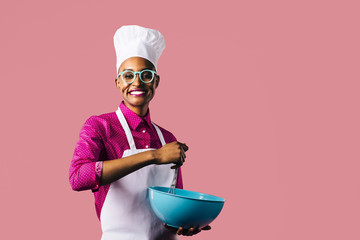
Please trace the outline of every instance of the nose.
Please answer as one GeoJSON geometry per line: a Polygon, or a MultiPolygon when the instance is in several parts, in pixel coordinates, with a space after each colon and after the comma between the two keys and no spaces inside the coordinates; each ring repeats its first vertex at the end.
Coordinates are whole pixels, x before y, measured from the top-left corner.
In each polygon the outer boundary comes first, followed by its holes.
{"type": "Polygon", "coordinates": [[[135,79],[133,83],[131,84],[138,86],[142,84],[142,80],[141,82],[139,73],[136,73],[135,75],[135,79]]]}

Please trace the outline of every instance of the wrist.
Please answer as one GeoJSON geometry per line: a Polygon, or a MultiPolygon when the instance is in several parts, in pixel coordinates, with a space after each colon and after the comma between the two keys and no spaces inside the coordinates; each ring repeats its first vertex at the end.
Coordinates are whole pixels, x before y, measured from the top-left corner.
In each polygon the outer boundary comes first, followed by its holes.
{"type": "Polygon", "coordinates": [[[158,154],[159,156],[158,151],[159,150],[152,150],[148,151],[151,153],[151,158],[150,162],[153,164],[158,164],[158,158],[159,160],[158,154]]]}

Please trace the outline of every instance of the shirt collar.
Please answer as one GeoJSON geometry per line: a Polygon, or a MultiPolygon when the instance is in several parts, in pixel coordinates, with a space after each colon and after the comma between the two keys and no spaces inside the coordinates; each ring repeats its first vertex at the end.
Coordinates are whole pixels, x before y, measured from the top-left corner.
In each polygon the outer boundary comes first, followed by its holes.
{"type": "Polygon", "coordinates": [[[120,105],[120,109],[124,115],[130,128],[133,130],[135,130],[144,119],[145,121],[152,130],[154,130],[151,122],[150,113],[150,109],[148,109],[148,111],[146,115],[143,118],[139,116],[132,111],[125,105],[123,101],[122,101],[120,105]]]}

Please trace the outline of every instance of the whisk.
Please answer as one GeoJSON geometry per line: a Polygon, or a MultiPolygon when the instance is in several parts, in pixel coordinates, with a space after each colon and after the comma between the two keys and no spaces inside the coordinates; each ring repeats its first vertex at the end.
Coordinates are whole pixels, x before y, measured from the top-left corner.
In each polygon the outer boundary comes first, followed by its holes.
{"type": "Polygon", "coordinates": [[[175,171],[171,186],[170,187],[168,193],[172,194],[176,194],[176,189],[178,174],[178,168],[176,168],[175,171]]]}

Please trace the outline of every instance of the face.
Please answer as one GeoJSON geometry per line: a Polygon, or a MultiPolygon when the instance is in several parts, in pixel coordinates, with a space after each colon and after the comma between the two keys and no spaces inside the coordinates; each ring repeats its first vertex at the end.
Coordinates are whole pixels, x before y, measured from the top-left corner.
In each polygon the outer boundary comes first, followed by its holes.
{"type": "MultiPolygon", "coordinates": [[[[158,75],[156,75],[151,83],[143,83],[140,79],[138,73],[134,81],[134,82],[130,84],[124,83],[120,75],[116,80],[116,86],[120,91],[123,97],[125,105],[135,112],[134,109],[139,108],[147,110],[149,103],[155,95],[155,91],[159,83],[160,79],[158,75]]],[[[135,72],[144,70],[145,69],[155,70],[155,68],[151,62],[146,59],[139,57],[133,57],[124,61],[121,65],[118,73],[122,72],[125,70],[130,70],[135,72]]]]}

